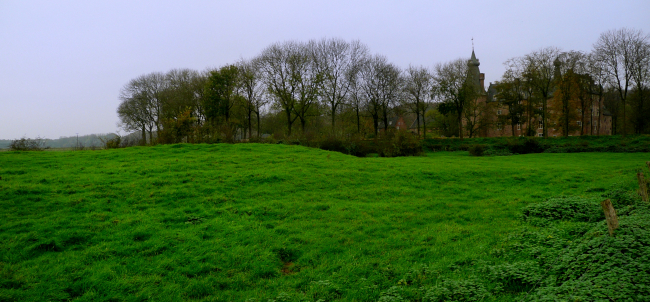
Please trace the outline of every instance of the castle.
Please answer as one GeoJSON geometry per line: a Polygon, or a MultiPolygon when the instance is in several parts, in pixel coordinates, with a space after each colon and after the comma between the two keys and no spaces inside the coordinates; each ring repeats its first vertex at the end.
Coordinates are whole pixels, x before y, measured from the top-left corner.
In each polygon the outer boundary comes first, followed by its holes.
{"type": "MultiPolygon", "coordinates": [[[[464,107],[463,118],[464,133],[468,136],[493,137],[506,136],[544,136],[543,108],[539,99],[535,101],[528,94],[516,102],[506,102],[502,85],[490,83],[486,91],[484,82],[485,74],[480,72],[480,63],[475,54],[473,49],[471,57],[467,62],[468,68],[467,80],[476,90],[478,97],[464,107]],[[518,110],[511,115],[510,109],[518,110]]],[[[567,99],[560,100],[558,90],[555,86],[547,101],[547,136],[552,137],[563,136],[563,129],[568,129],[568,136],[589,135],[612,135],[612,116],[604,109],[603,99],[592,95],[588,96],[588,105],[584,106],[585,112],[575,106],[564,108],[565,116],[563,116],[564,123],[558,122],[559,109],[562,102],[567,103],[567,99]]],[[[561,62],[556,58],[554,65],[554,82],[558,83],[562,76],[560,69],[561,62]]],[[[570,104],[575,104],[576,100],[569,100],[570,104]]]]}

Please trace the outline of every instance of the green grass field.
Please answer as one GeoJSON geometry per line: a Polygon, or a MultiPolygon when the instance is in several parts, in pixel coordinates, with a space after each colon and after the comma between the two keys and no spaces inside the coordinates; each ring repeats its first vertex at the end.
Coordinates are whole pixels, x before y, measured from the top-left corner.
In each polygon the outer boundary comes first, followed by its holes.
{"type": "MultiPolygon", "coordinates": [[[[0,162],[0,301],[269,301],[376,301],[393,286],[434,286],[446,280],[468,280],[474,278],[473,262],[499,262],[492,251],[504,248],[509,234],[522,226],[521,208],[557,195],[589,195],[618,186],[633,191],[636,180],[635,173],[650,157],[647,153],[604,153],[536,154],[495,157],[470,157],[467,152],[439,152],[420,157],[384,158],[362,158],[298,146],[250,144],[218,145],[174,145],[80,152],[1,152],[0,162]]],[[[515,300],[520,293],[505,291],[484,301],[515,300]]]]}

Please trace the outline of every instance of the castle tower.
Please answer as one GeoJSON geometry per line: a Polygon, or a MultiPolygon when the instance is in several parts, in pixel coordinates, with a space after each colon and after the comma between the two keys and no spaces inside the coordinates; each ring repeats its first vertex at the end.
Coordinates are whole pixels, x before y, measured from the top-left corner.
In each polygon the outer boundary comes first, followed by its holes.
{"type": "Polygon", "coordinates": [[[485,93],[485,89],[484,84],[485,74],[480,72],[479,66],[480,64],[479,60],[476,58],[474,50],[472,50],[472,54],[470,59],[467,64],[468,68],[468,79],[474,86],[478,88],[480,93],[485,93]]]}

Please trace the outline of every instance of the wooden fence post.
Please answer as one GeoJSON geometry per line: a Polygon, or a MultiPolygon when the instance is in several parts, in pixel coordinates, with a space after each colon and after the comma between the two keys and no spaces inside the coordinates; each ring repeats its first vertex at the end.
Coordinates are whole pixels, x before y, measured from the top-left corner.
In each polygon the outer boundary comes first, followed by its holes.
{"type": "Polygon", "coordinates": [[[637,175],[639,187],[639,194],[644,202],[648,202],[649,201],[648,196],[648,186],[645,179],[644,180],[644,176],[642,172],[638,172],[637,175]]]}
{"type": "Polygon", "coordinates": [[[607,223],[610,236],[613,236],[613,231],[619,227],[618,219],[616,215],[616,212],[609,198],[600,203],[601,204],[604,211],[607,223]]]}

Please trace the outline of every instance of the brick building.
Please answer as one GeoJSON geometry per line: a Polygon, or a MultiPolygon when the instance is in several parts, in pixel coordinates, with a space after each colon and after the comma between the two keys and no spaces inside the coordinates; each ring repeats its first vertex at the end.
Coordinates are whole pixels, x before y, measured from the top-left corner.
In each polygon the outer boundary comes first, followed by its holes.
{"type": "MultiPolygon", "coordinates": [[[[528,104],[528,99],[521,100],[517,105],[521,108],[528,108],[526,118],[514,125],[507,118],[509,114],[508,106],[503,103],[497,85],[490,83],[486,91],[484,82],[485,74],[480,72],[480,63],[472,50],[472,55],[468,63],[468,81],[477,88],[478,96],[474,105],[464,112],[463,123],[466,133],[470,128],[474,129],[474,136],[488,137],[509,136],[543,136],[543,121],[541,117],[542,108],[537,104],[528,104]],[[472,109],[476,110],[476,114],[472,115],[472,109]]],[[[612,135],[612,115],[603,107],[603,101],[594,95],[584,114],[584,124],[582,120],[582,113],[580,109],[572,108],[570,124],[569,136],[588,135],[612,135]]],[[[556,113],[552,108],[556,108],[559,101],[554,98],[553,92],[547,102],[549,108],[547,111],[549,115],[547,131],[549,137],[558,137],[563,136],[562,129],[556,122],[554,117],[556,113]]],[[[555,65],[555,77],[560,77],[560,62],[556,58],[555,65]]]]}

